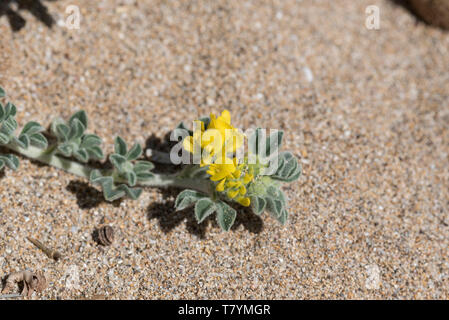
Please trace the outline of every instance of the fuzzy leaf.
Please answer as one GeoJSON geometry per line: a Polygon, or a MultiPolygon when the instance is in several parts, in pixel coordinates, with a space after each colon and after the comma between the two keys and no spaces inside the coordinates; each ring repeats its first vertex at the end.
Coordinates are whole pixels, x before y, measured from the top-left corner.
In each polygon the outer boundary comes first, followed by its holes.
{"type": "Polygon", "coordinates": [[[2,170],[3,169],[5,165],[4,161],[0,159],[0,170],[2,170]]]}
{"type": "Polygon", "coordinates": [[[142,182],[147,181],[153,178],[154,176],[154,174],[149,172],[139,172],[141,173],[136,173],[137,179],[137,180],[142,182]]]}
{"type": "Polygon", "coordinates": [[[5,116],[5,111],[2,103],[0,103],[0,122],[4,120],[5,116]]]}
{"type": "Polygon", "coordinates": [[[80,121],[80,123],[84,126],[84,130],[83,131],[87,128],[88,120],[86,112],[83,110],[81,110],[72,115],[69,121],[69,124],[71,127],[76,118],[76,120],[80,121]]]}
{"type": "Polygon", "coordinates": [[[103,194],[104,198],[108,201],[113,201],[122,197],[125,196],[126,192],[122,189],[114,188],[113,182],[113,178],[109,176],[102,176],[100,171],[98,170],[93,170],[90,175],[90,180],[92,183],[101,185],[102,191],[103,189],[103,194]]]}
{"type": "Polygon", "coordinates": [[[154,168],[154,164],[151,162],[141,160],[143,161],[137,161],[134,166],[134,171],[136,174],[146,172],[151,170],[154,168]]]}
{"type": "Polygon", "coordinates": [[[24,135],[23,136],[19,136],[19,138],[13,137],[13,139],[14,143],[20,147],[25,149],[28,148],[29,142],[30,142],[28,136],[24,135]]]}
{"type": "Polygon", "coordinates": [[[70,128],[66,125],[62,123],[60,123],[55,126],[55,133],[59,139],[60,138],[63,141],[67,141],[70,130],[70,128]]]}
{"type": "Polygon", "coordinates": [[[248,138],[248,148],[250,153],[257,155],[259,150],[259,145],[261,140],[265,139],[266,134],[265,133],[261,128],[257,128],[248,138]]]}
{"type": "Polygon", "coordinates": [[[287,182],[291,182],[298,179],[302,172],[302,168],[298,163],[296,158],[289,152],[284,152],[279,155],[279,164],[278,168],[276,172],[272,177],[275,179],[287,182]]]}
{"type": "Polygon", "coordinates": [[[284,208],[284,207],[283,203],[279,200],[273,198],[269,196],[268,196],[265,198],[267,202],[267,206],[266,207],[269,212],[276,218],[280,217],[281,213],[284,208]]]}
{"type": "Polygon", "coordinates": [[[264,198],[256,196],[252,196],[250,201],[252,209],[255,214],[260,215],[265,209],[266,205],[266,201],[264,198]]]}
{"type": "Polygon", "coordinates": [[[87,149],[79,149],[74,152],[73,151],[73,156],[79,161],[83,163],[87,163],[89,159],[89,156],[87,151],[85,150],[87,149]]]}
{"type": "Polygon", "coordinates": [[[84,132],[86,128],[82,122],[77,118],[73,118],[72,120],[71,118],[70,131],[68,136],[68,140],[74,140],[82,137],[84,132]]]}
{"type": "MultiPolygon", "coordinates": [[[[193,131],[188,128],[184,123],[185,122],[180,122],[176,128],[175,127],[174,131],[180,129],[180,130],[184,130],[188,132],[191,137],[193,135],[193,131]]],[[[178,135],[177,133],[176,135],[178,135]]]]}
{"type": "Polygon", "coordinates": [[[222,230],[227,231],[229,231],[232,226],[234,223],[236,216],[236,211],[231,207],[223,201],[219,201],[217,207],[217,216],[216,214],[217,221],[222,230]]]}
{"type": "Polygon", "coordinates": [[[39,123],[33,121],[29,121],[24,127],[21,132],[21,134],[32,135],[38,133],[39,133],[45,130],[39,123]]]}
{"type": "Polygon", "coordinates": [[[140,144],[137,143],[133,145],[133,146],[126,155],[127,160],[129,161],[134,160],[138,158],[142,155],[142,148],[140,144]]]}
{"type": "Polygon", "coordinates": [[[283,225],[285,224],[288,219],[289,214],[287,210],[284,207],[284,210],[283,208],[279,217],[277,217],[277,220],[283,225]]]}
{"type": "Polygon", "coordinates": [[[6,117],[14,117],[16,115],[17,109],[15,105],[9,102],[6,104],[5,111],[6,117]]]}
{"type": "Polygon", "coordinates": [[[266,143],[266,155],[268,156],[273,154],[279,150],[282,144],[282,140],[284,132],[279,130],[277,130],[274,132],[267,138],[266,143]]]}
{"type": "Polygon", "coordinates": [[[109,201],[111,202],[123,197],[127,194],[126,193],[124,190],[118,189],[107,188],[103,187],[103,193],[105,200],[109,201]]]}
{"type": "Polygon", "coordinates": [[[125,157],[119,154],[114,153],[116,154],[110,154],[109,159],[110,161],[119,172],[125,172],[123,166],[126,162],[127,161],[125,157]]]}
{"type": "Polygon", "coordinates": [[[9,139],[10,140],[8,135],[5,134],[0,132],[0,143],[1,145],[5,145],[9,143],[9,139]]]}
{"type": "Polygon", "coordinates": [[[127,196],[132,199],[135,200],[140,196],[143,190],[142,188],[130,188],[127,186],[123,184],[116,188],[123,191],[124,191],[127,196]]]}
{"type": "Polygon", "coordinates": [[[115,139],[114,148],[115,146],[115,153],[119,154],[120,155],[125,156],[127,152],[127,145],[125,141],[119,136],[118,135],[115,139]]]}
{"type": "Polygon", "coordinates": [[[5,96],[6,94],[3,88],[1,86],[0,89],[0,98],[6,97],[5,96]]]}
{"type": "Polygon", "coordinates": [[[68,143],[65,143],[58,146],[57,149],[61,154],[67,157],[70,157],[72,154],[73,150],[72,145],[68,143]]]}
{"type": "Polygon", "coordinates": [[[216,207],[214,202],[210,199],[206,197],[201,199],[196,202],[194,212],[195,210],[195,216],[199,224],[203,221],[216,210],[216,207]]]}
{"type": "Polygon", "coordinates": [[[102,159],[104,155],[102,149],[98,146],[92,146],[94,147],[86,148],[86,150],[88,153],[90,158],[93,159],[102,159]]]}
{"type": "Polygon", "coordinates": [[[129,171],[124,174],[125,177],[129,186],[135,186],[136,182],[137,182],[137,178],[136,174],[132,171],[129,171]]]}
{"type": "Polygon", "coordinates": [[[207,128],[210,123],[210,118],[208,117],[203,117],[199,119],[200,121],[204,123],[204,127],[207,128]]]}
{"type": "Polygon", "coordinates": [[[175,207],[177,211],[182,210],[186,208],[194,203],[199,200],[206,197],[204,194],[196,191],[187,189],[187,190],[182,191],[177,197],[175,201],[175,207]]]}
{"type": "Polygon", "coordinates": [[[2,126],[0,130],[3,133],[9,136],[10,136],[13,134],[17,127],[17,123],[15,119],[12,117],[8,117],[2,124],[2,126]]]}
{"type": "Polygon", "coordinates": [[[96,135],[92,134],[87,134],[83,136],[82,141],[80,145],[81,148],[85,148],[88,149],[92,147],[100,145],[102,141],[101,142],[101,138],[96,135]]]}
{"type": "Polygon", "coordinates": [[[0,155],[0,160],[6,164],[6,166],[13,170],[17,170],[17,169],[19,166],[19,159],[14,155],[9,154],[7,155],[0,155]]]}
{"type": "Polygon", "coordinates": [[[48,146],[48,142],[46,138],[40,133],[35,133],[29,137],[30,141],[31,144],[39,148],[46,149],[48,146]]]}

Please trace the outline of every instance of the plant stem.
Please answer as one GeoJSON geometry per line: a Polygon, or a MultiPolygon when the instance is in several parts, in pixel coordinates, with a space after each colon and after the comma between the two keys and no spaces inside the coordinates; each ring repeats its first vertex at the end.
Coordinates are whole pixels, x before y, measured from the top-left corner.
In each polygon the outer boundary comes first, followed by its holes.
{"type": "Polygon", "coordinates": [[[87,166],[81,164],[75,161],[60,157],[51,152],[54,149],[50,147],[47,151],[30,145],[26,150],[22,148],[13,144],[9,144],[5,146],[28,158],[33,159],[37,161],[57,168],[76,175],[89,179],[90,173],[93,169],[87,166]]]}
{"type": "MultiPolygon", "coordinates": [[[[94,169],[86,165],[84,165],[76,161],[64,158],[54,154],[51,147],[46,150],[41,149],[30,145],[26,150],[13,144],[8,144],[6,147],[28,158],[33,159],[44,164],[49,165],[84,178],[89,180],[90,174],[94,169]]],[[[202,179],[192,179],[179,177],[179,174],[168,175],[160,174],[154,174],[154,177],[144,182],[139,182],[138,185],[144,187],[176,187],[193,189],[211,195],[212,191],[210,184],[206,181],[202,179]]],[[[100,170],[103,174],[108,175],[112,172],[109,170],[100,170]]]]}

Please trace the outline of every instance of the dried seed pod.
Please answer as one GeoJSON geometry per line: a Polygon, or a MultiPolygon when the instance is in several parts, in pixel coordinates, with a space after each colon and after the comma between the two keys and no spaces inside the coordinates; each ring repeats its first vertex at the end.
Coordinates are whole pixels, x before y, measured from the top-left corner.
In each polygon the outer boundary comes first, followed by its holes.
{"type": "Polygon", "coordinates": [[[114,239],[114,231],[112,227],[107,225],[105,226],[103,226],[98,229],[97,230],[97,242],[102,245],[107,246],[111,245],[113,243],[114,239]]]}
{"type": "Polygon", "coordinates": [[[11,292],[13,289],[15,284],[19,283],[23,283],[23,288],[21,294],[25,296],[30,297],[34,291],[41,292],[46,288],[47,282],[43,272],[39,271],[35,273],[30,271],[26,270],[18,272],[9,274],[6,279],[6,284],[2,292],[3,293],[11,292]]]}

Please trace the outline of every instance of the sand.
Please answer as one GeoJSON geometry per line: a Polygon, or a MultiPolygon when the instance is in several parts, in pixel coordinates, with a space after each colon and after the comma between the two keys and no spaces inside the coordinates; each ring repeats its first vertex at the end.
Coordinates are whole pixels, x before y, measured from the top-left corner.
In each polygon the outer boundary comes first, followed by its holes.
{"type": "Polygon", "coordinates": [[[212,218],[198,227],[190,210],[174,213],[173,202],[178,190],[147,189],[137,201],[127,200],[113,204],[105,202],[97,188],[75,176],[21,158],[21,168],[16,172],[7,169],[0,182],[0,277],[22,269],[43,270],[49,280],[48,288],[32,299],[77,299],[100,295],[110,299],[366,299],[449,299],[449,164],[449,33],[421,22],[401,5],[385,0],[287,1],[230,1],[62,0],[53,2],[43,1],[32,11],[11,7],[26,23],[16,32],[5,15],[0,16],[0,49],[10,48],[9,67],[0,78],[0,82],[19,109],[17,118],[20,124],[33,119],[47,126],[56,115],[66,117],[82,107],[90,114],[90,131],[103,137],[106,154],[112,151],[113,138],[119,134],[129,142],[161,138],[180,121],[188,121],[228,107],[238,128],[259,127],[285,129],[284,148],[296,154],[305,171],[300,180],[284,189],[290,203],[290,221],[283,227],[267,214],[260,217],[241,211],[234,229],[223,233],[212,218]],[[101,247],[91,237],[100,224],[111,224],[116,232],[113,246],[101,247]],[[53,262],[25,239],[31,235],[64,254],[63,260],[53,262]],[[64,28],[67,5],[78,4],[82,15],[79,31],[64,28]],[[374,4],[380,8],[380,30],[368,30],[365,26],[365,7],[374,4]],[[31,13],[45,7],[55,23],[40,20],[31,13]]]}

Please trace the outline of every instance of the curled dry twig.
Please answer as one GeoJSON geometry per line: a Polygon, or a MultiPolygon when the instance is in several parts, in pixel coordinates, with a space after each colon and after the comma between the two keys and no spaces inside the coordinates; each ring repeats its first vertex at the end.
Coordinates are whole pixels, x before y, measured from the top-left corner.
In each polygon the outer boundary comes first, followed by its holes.
{"type": "Polygon", "coordinates": [[[47,282],[43,272],[39,271],[35,273],[30,271],[26,270],[9,274],[6,279],[6,284],[1,293],[10,293],[14,288],[16,284],[21,283],[23,284],[23,288],[21,294],[30,298],[34,291],[38,292],[42,292],[47,286],[47,282]]]}

